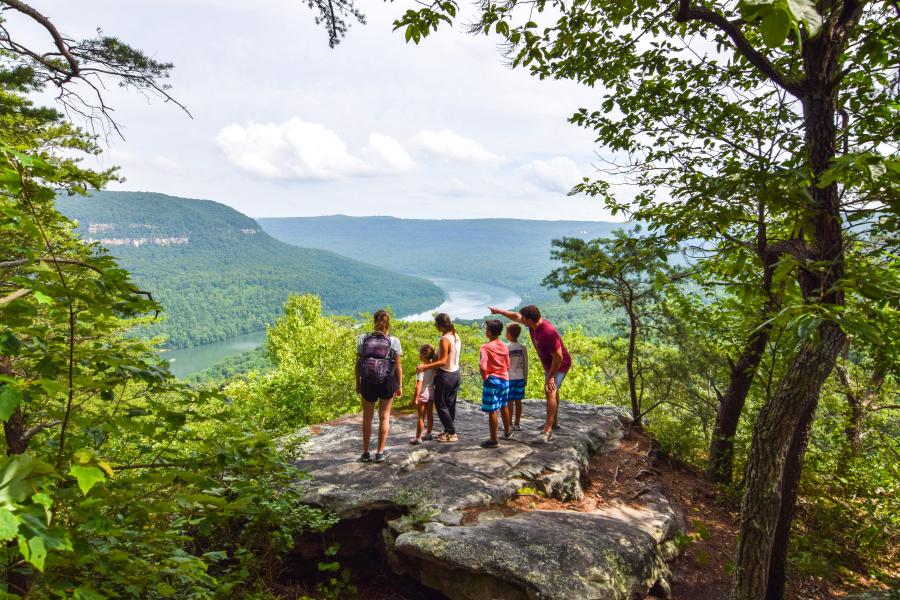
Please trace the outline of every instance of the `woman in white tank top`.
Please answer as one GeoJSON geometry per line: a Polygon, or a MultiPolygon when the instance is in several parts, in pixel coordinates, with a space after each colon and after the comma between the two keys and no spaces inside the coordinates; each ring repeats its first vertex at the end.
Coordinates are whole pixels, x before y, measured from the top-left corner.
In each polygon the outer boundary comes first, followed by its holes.
{"type": "Polygon", "coordinates": [[[434,384],[435,406],[444,431],[434,439],[441,442],[454,442],[458,440],[457,434],[454,426],[457,395],[460,382],[459,359],[461,347],[461,341],[453,326],[451,318],[445,312],[435,316],[435,325],[442,334],[440,341],[437,360],[431,363],[419,365],[416,371],[437,367],[434,384]]]}
{"type": "Polygon", "coordinates": [[[458,372],[460,368],[459,365],[459,357],[461,346],[461,341],[454,329],[449,332],[444,334],[441,338],[441,342],[439,346],[438,360],[439,362],[442,356],[441,352],[445,346],[442,340],[447,340],[449,348],[449,358],[445,367],[439,367],[441,371],[452,372],[458,372]]]}

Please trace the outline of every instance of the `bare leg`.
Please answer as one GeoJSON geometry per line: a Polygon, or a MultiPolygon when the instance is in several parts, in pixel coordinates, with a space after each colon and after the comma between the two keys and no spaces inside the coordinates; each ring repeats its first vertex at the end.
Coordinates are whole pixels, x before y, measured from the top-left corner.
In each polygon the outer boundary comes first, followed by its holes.
{"type": "Polygon", "coordinates": [[[510,413],[508,404],[500,409],[505,434],[510,434],[510,413]]]}
{"type": "Polygon", "coordinates": [[[556,394],[556,406],[554,411],[553,426],[555,428],[559,427],[558,419],[558,415],[559,407],[561,401],[560,396],[560,391],[558,387],[555,396],[556,394]]]}
{"type": "Polygon", "coordinates": [[[497,440],[498,422],[497,411],[489,412],[489,425],[490,439],[496,442],[497,440]]]}
{"type": "Polygon", "coordinates": [[[372,428],[372,420],[374,413],[375,403],[362,400],[363,410],[363,452],[366,453],[369,451],[369,446],[372,428]]]}
{"type": "Polygon", "coordinates": [[[432,401],[428,402],[426,406],[427,423],[427,427],[426,434],[431,434],[432,433],[434,414],[434,402],[432,398],[432,401]]]}
{"type": "Polygon", "coordinates": [[[558,401],[558,392],[555,390],[552,392],[545,390],[547,406],[546,404],[547,411],[547,415],[543,430],[545,433],[551,431],[553,423],[557,419],[558,401]]]}
{"type": "Polygon", "coordinates": [[[520,427],[520,421],[522,413],[523,406],[521,400],[515,400],[515,416],[514,423],[516,427],[520,427]]]}
{"type": "Polygon", "coordinates": [[[393,398],[379,400],[379,417],[378,446],[377,453],[382,453],[388,436],[390,424],[389,420],[392,406],[393,398]]]}
{"type": "Polygon", "coordinates": [[[424,426],[425,416],[427,409],[427,404],[416,404],[417,414],[416,439],[421,439],[424,426]]]}

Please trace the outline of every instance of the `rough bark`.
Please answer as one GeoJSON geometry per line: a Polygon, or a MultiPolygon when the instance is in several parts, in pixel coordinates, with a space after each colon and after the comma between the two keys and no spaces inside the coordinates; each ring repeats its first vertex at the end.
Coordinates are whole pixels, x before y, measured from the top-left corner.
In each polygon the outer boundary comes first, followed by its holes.
{"type": "Polygon", "coordinates": [[[788,551],[790,542],[791,526],[795,513],[803,462],[817,403],[817,397],[809,401],[796,430],[787,451],[781,488],[781,504],[772,547],[772,555],[770,561],[766,600],[783,600],[785,591],[788,551]]]}
{"type": "MultiPolygon", "coordinates": [[[[21,407],[17,407],[13,413],[3,425],[7,455],[20,454],[26,450],[27,446],[27,441],[25,438],[25,426],[21,407]]],[[[4,355],[0,357],[0,375],[13,376],[11,357],[4,355]]]]}
{"type": "Polygon", "coordinates": [[[782,482],[789,446],[806,412],[815,409],[815,400],[822,385],[831,371],[844,340],[844,334],[836,324],[826,321],[819,329],[819,339],[815,342],[808,340],[802,343],[771,401],[764,406],[756,420],[747,469],[747,487],[741,507],[741,525],[731,600],[758,600],[765,598],[775,530],[782,510],[782,482]]]}

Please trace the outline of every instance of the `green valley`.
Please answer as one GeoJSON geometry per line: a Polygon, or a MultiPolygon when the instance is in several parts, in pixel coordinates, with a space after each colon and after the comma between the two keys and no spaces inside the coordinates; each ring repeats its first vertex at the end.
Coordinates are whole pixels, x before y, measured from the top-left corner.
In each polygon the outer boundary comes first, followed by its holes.
{"type": "Polygon", "coordinates": [[[257,220],[263,229],[275,238],[290,244],[333,251],[349,257],[405,272],[438,277],[455,277],[499,285],[513,289],[522,295],[525,302],[557,298],[556,292],[550,292],[540,286],[540,282],[554,266],[550,258],[551,240],[565,237],[594,238],[606,236],[624,224],[599,221],[549,221],[510,219],[473,219],[451,220],[401,219],[390,217],[353,217],[338,215],[320,217],[263,218],[257,220]],[[369,240],[380,239],[391,240],[391,253],[373,254],[369,240]]]}
{"type": "Polygon", "coordinates": [[[444,293],[431,282],[353,260],[323,249],[298,248],[272,238],[252,219],[224,205],[211,201],[180,198],[154,193],[130,192],[96,192],[91,198],[58,198],[61,212],[78,221],[78,231],[83,239],[99,242],[131,272],[139,285],[151,291],[164,307],[166,319],[150,325],[144,333],[167,336],[167,347],[180,348],[218,341],[265,328],[280,313],[288,293],[315,293],[322,298],[326,311],[333,314],[355,314],[388,305],[399,315],[422,312],[440,304],[444,293]]]}
{"type": "Polygon", "coordinates": [[[263,229],[277,239],[291,244],[333,251],[345,256],[424,277],[453,277],[507,287],[521,295],[523,304],[538,303],[549,318],[565,328],[580,326],[592,334],[610,334],[616,315],[599,303],[592,301],[564,303],[556,291],[541,287],[541,281],[557,265],[551,258],[551,240],[566,237],[589,239],[607,236],[627,224],[601,221],[549,221],[514,219],[469,219],[447,220],[405,219],[390,217],[355,217],[336,215],[318,217],[262,218],[257,220],[263,229]],[[391,239],[391,253],[373,254],[367,240],[380,238],[391,239]]]}

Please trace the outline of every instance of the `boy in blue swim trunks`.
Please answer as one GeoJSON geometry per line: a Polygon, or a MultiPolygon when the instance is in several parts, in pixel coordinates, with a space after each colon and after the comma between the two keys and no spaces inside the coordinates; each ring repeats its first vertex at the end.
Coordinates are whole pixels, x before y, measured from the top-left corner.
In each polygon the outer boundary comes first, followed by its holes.
{"type": "Polygon", "coordinates": [[[501,412],[505,433],[505,439],[510,439],[512,435],[507,400],[509,385],[509,352],[507,346],[499,338],[504,329],[501,321],[494,319],[485,321],[485,333],[490,342],[481,346],[479,367],[483,382],[482,411],[488,413],[490,438],[480,445],[485,448],[495,448],[499,445],[497,440],[498,426],[498,412],[501,412]]]}
{"type": "Polygon", "coordinates": [[[528,374],[528,355],[527,348],[518,342],[522,327],[516,323],[509,323],[506,328],[506,338],[509,342],[508,346],[510,363],[509,370],[509,382],[508,411],[513,422],[512,431],[521,431],[520,422],[522,411],[522,401],[525,396],[528,374]]]}

